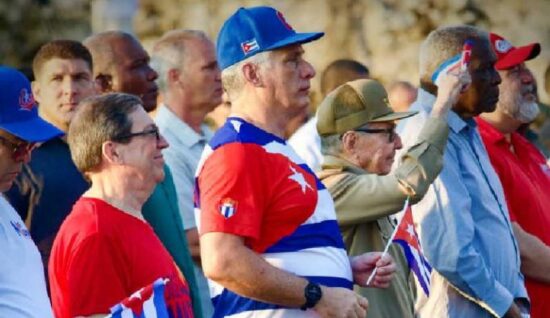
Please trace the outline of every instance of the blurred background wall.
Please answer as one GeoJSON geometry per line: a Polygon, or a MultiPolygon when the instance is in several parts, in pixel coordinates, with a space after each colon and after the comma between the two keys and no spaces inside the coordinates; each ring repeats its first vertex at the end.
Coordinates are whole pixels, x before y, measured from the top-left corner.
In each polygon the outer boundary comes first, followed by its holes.
{"type": "MultiPolygon", "coordinates": [[[[0,63],[21,67],[28,66],[38,47],[43,43],[52,39],[65,38],[81,40],[93,32],[114,29],[121,29],[135,33],[143,42],[146,48],[165,31],[176,28],[202,29],[214,39],[224,20],[240,6],[271,5],[284,13],[287,21],[298,31],[324,31],[327,35],[321,40],[307,45],[306,56],[319,71],[329,63],[338,58],[353,58],[367,65],[374,76],[386,84],[394,80],[405,80],[417,84],[417,54],[420,43],[431,30],[441,25],[465,23],[475,25],[502,35],[516,45],[522,45],[535,41],[542,43],[542,53],[538,58],[528,63],[540,83],[544,71],[550,61],[550,0],[307,0],[85,0],[0,0],[0,63]]],[[[543,100],[550,101],[544,90],[540,90],[543,100]]]]}

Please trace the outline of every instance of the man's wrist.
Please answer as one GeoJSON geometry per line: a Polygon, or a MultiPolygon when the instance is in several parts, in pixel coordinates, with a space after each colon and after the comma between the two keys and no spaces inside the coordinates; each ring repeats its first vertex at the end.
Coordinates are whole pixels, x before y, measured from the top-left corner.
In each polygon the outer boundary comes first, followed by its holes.
{"type": "Polygon", "coordinates": [[[322,296],[322,292],[321,287],[319,284],[309,281],[308,282],[308,283],[304,289],[304,296],[306,300],[306,302],[300,308],[300,309],[305,311],[306,310],[312,308],[321,300],[322,296]]]}

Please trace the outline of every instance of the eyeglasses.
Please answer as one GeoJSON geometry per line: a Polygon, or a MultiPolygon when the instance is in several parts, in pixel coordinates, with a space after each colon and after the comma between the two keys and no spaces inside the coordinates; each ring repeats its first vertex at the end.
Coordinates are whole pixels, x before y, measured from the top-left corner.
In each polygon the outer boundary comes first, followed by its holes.
{"type": "Polygon", "coordinates": [[[389,143],[393,143],[395,141],[397,134],[395,131],[395,128],[391,127],[393,128],[388,128],[384,129],[380,128],[381,129],[367,129],[369,128],[361,129],[355,129],[354,131],[369,133],[388,133],[388,141],[389,143]]]}
{"type": "Polygon", "coordinates": [[[11,141],[8,139],[4,137],[0,136],[0,141],[5,145],[11,148],[12,148],[12,156],[13,160],[18,161],[22,159],[30,153],[31,153],[34,148],[35,148],[37,144],[33,142],[28,143],[30,142],[23,141],[18,143],[11,141]]]}
{"type": "Polygon", "coordinates": [[[149,129],[139,132],[131,133],[114,138],[115,141],[121,141],[128,140],[128,141],[134,137],[142,136],[146,136],[150,135],[155,136],[157,142],[159,142],[161,138],[160,133],[158,127],[157,128],[156,126],[149,129]]]}

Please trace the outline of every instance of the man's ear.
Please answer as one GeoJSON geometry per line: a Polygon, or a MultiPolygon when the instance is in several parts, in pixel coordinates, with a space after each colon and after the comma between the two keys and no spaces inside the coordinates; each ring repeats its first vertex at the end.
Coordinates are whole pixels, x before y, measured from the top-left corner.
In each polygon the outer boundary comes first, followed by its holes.
{"type": "Polygon", "coordinates": [[[100,74],[96,76],[94,80],[96,85],[97,90],[101,93],[105,93],[113,91],[112,90],[112,75],[100,74]]]}
{"type": "Polygon", "coordinates": [[[33,96],[35,100],[39,105],[41,101],[41,86],[39,82],[35,80],[31,82],[31,88],[33,96]]]}
{"type": "Polygon", "coordinates": [[[118,149],[117,144],[112,141],[107,141],[102,144],[102,156],[105,161],[111,164],[123,164],[124,160],[119,148],[118,149]]]}
{"type": "Polygon", "coordinates": [[[357,136],[355,133],[348,131],[343,134],[341,138],[343,151],[346,153],[351,154],[353,153],[355,146],[356,141],[357,143],[357,136]]]}
{"type": "Polygon", "coordinates": [[[248,63],[242,66],[242,72],[244,77],[246,81],[252,84],[257,87],[261,87],[263,86],[263,82],[259,66],[255,64],[251,63],[248,63]]]}
{"type": "Polygon", "coordinates": [[[167,76],[168,82],[169,84],[180,80],[181,76],[180,75],[180,71],[177,69],[173,68],[169,70],[168,69],[167,76]]]}

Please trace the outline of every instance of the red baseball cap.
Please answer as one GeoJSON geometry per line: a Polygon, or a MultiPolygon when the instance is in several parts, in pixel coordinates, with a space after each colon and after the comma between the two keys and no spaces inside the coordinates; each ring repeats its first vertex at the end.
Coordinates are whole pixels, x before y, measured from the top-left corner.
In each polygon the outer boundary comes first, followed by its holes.
{"type": "Polygon", "coordinates": [[[541,49],[539,43],[532,43],[525,46],[515,47],[512,44],[502,37],[494,33],[490,33],[490,39],[491,45],[497,56],[497,61],[494,67],[498,70],[502,70],[507,69],[534,58],[539,55],[541,49]]]}

